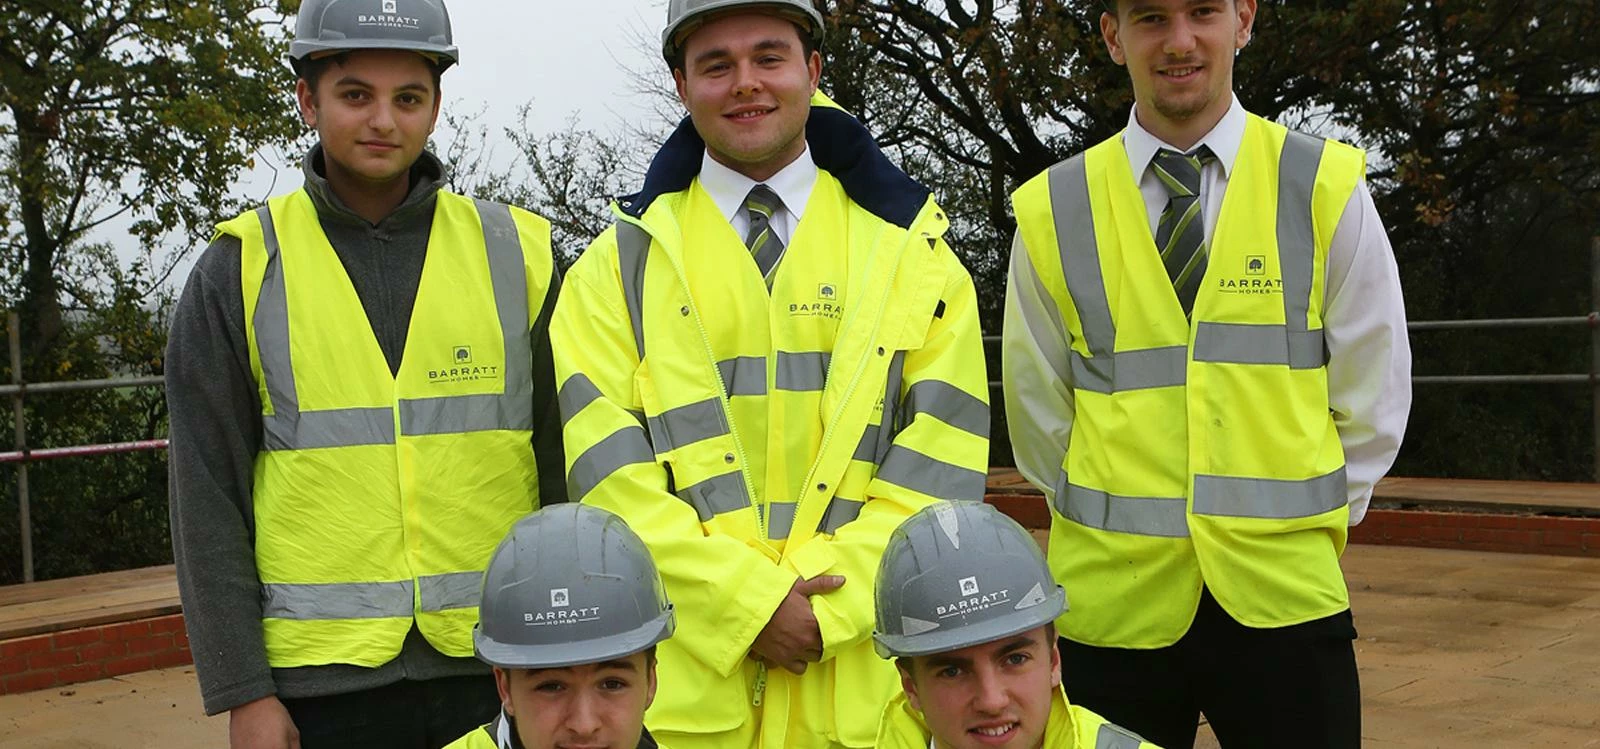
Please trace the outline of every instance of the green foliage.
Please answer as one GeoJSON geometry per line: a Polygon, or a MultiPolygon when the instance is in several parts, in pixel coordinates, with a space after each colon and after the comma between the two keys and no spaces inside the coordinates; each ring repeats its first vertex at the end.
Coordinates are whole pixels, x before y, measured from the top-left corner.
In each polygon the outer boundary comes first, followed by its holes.
{"type": "MultiPolygon", "coordinates": [[[[212,225],[240,209],[228,192],[259,149],[290,140],[299,129],[287,101],[292,78],[282,58],[287,46],[283,18],[294,3],[275,0],[219,0],[189,5],[161,0],[10,0],[0,18],[0,309],[19,309],[23,318],[23,377],[38,382],[160,374],[170,294],[169,276],[178,258],[162,249],[165,241],[189,248],[210,234],[212,225]],[[130,262],[89,234],[124,225],[140,252],[130,262]]],[[[44,578],[167,561],[165,455],[147,454],[37,463],[29,468],[37,573],[44,578]]],[[[165,434],[165,408],[160,389],[38,395],[27,399],[28,444],[36,448],[149,439],[165,434]]],[[[21,579],[14,466],[0,470],[0,584],[21,579]]],[[[10,383],[9,361],[3,361],[0,373],[10,383]]]]}
{"type": "Polygon", "coordinates": [[[209,233],[211,224],[234,211],[227,191],[261,146],[289,138],[298,129],[284,100],[291,79],[282,61],[285,45],[280,3],[273,0],[220,0],[189,6],[157,0],[10,0],[0,22],[0,234],[1,301],[22,305],[31,353],[43,354],[63,330],[63,298],[90,307],[84,296],[100,281],[99,268],[79,262],[74,275],[73,252],[88,232],[111,221],[125,221],[141,247],[152,248],[172,231],[187,245],[209,233]]]}

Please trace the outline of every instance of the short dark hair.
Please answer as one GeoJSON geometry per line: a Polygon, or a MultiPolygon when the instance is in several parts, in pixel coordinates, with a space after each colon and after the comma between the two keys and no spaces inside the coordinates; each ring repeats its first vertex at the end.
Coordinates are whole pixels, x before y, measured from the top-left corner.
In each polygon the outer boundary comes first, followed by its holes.
{"type": "MultiPolygon", "coordinates": [[[[786,16],[782,16],[794,26],[801,42],[802,56],[808,60],[812,53],[819,49],[814,35],[806,28],[799,23],[786,16]]],[[[670,71],[675,72],[684,70],[686,62],[686,44],[677,44],[671,57],[668,61],[670,71]]]]}
{"type": "MultiPolygon", "coordinates": [[[[351,51],[342,51],[327,56],[298,60],[294,66],[298,78],[305,81],[313,96],[317,94],[320,80],[326,71],[334,66],[343,67],[351,51]]],[[[430,70],[436,98],[441,92],[441,81],[444,68],[425,56],[423,58],[430,70]]]]}

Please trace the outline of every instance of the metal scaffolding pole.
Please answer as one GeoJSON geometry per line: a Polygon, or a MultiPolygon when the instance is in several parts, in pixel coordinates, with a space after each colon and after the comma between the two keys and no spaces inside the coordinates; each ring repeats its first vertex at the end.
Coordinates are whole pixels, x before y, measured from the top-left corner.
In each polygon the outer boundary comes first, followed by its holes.
{"type": "Polygon", "coordinates": [[[7,323],[12,383],[14,390],[12,394],[14,425],[15,449],[24,457],[17,467],[17,492],[20,542],[23,560],[23,582],[34,581],[34,565],[31,532],[30,503],[28,481],[26,426],[23,401],[25,386],[21,368],[20,319],[16,312],[10,312],[7,318],[7,323]]]}

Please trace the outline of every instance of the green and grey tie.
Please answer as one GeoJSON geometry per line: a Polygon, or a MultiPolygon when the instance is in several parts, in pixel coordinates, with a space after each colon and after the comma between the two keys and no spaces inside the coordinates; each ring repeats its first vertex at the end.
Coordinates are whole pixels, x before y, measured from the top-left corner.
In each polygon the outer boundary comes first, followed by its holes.
{"type": "Polygon", "coordinates": [[[1166,149],[1159,150],[1151,163],[1151,168],[1168,192],[1169,199],[1159,221],[1155,238],[1156,245],[1185,314],[1192,314],[1193,304],[1206,268],[1205,228],[1202,202],[1199,195],[1203,165],[1215,158],[1207,147],[1202,146],[1196,151],[1186,154],[1166,149]]]}
{"type": "Polygon", "coordinates": [[[772,216],[782,204],[775,192],[764,184],[757,184],[750,192],[743,203],[749,219],[749,227],[745,242],[763,276],[770,279],[770,275],[785,251],[785,245],[771,227],[772,216]]]}

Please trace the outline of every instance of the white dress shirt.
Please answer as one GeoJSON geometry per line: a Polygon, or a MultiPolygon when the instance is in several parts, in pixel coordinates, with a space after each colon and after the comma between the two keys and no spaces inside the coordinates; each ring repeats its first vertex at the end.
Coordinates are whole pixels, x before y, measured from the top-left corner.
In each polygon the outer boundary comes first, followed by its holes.
{"type": "MultiPolygon", "coordinates": [[[[1401,443],[1411,404],[1411,358],[1396,260],[1366,183],[1362,180],[1352,194],[1331,238],[1323,310],[1330,409],[1345,453],[1351,525],[1363,519],[1375,484],[1391,467],[1401,443]]],[[[1014,455],[1020,472],[1051,499],[1070,437],[1074,407],[1070,366],[1070,339],[1059,313],[1032,266],[1019,234],[1014,240],[1005,307],[1002,354],[1006,410],[1014,455]]],[[[1192,149],[1206,144],[1217,157],[1203,166],[1200,192],[1207,240],[1211,238],[1246,127],[1247,114],[1235,96],[1227,113],[1192,149]]],[[[1169,196],[1158,178],[1148,166],[1159,148],[1184,151],[1164,143],[1139,125],[1135,109],[1121,138],[1134,174],[1141,175],[1139,184],[1153,235],[1169,196]]]]}
{"type": "Polygon", "coordinates": [[[807,147],[796,159],[765,181],[759,183],[713,159],[708,152],[704,155],[699,178],[701,185],[724,216],[728,218],[737,235],[743,240],[747,235],[750,224],[748,213],[742,207],[750,191],[758,184],[764,184],[774,191],[782,203],[769,219],[769,227],[787,247],[803,214],[806,203],[817,179],[818,171],[807,147]]]}

